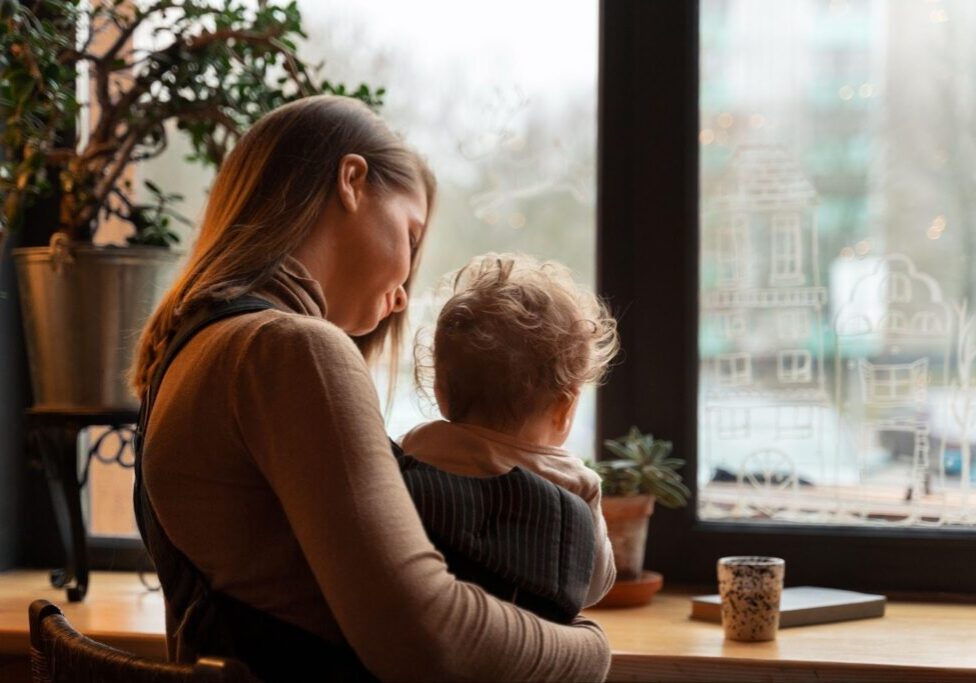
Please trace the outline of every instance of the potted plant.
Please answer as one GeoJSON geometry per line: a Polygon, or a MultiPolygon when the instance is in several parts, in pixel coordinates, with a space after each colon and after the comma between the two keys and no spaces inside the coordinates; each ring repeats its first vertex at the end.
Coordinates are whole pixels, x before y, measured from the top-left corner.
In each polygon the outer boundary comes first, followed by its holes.
{"type": "Polygon", "coordinates": [[[679,508],[687,504],[690,492],[678,471],[684,464],[684,460],[672,456],[673,446],[671,442],[658,439],[649,434],[644,434],[635,426],[627,434],[617,439],[604,441],[604,446],[616,459],[600,461],[590,466],[602,477],[602,507],[614,555],[618,582],[641,582],[642,576],[648,521],[656,501],[668,508],[679,508]]]}
{"type": "Polygon", "coordinates": [[[14,250],[36,409],[135,409],[123,377],[140,327],[156,305],[175,269],[177,236],[170,223],[181,218],[173,206],[181,198],[147,182],[148,202],[134,200],[130,179],[132,166],[163,153],[173,128],[188,136],[193,149],[188,160],[217,167],[238,136],[262,114],[294,98],[321,93],[348,94],[378,107],[384,91],[363,86],[349,93],[344,86],[317,79],[318,66],[303,63],[295,54],[297,39],[304,36],[296,3],[190,0],[113,1],[82,3],[72,0],[39,0],[24,6],[15,0],[0,0],[0,112],[3,118],[0,190],[3,200],[0,234],[20,228],[30,207],[41,200],[58,202],[59,220],[49,227],[49,246],[14,250]],[[127,247],[97,247],[91,243],[97,225],[109,216],[133,226],[127,247]],[[87,74],[92,106],[75,89],[76,77],[87,74]],[[140,48],[132,41],[139,34],[151,36],[152,48],[140,48]]]}

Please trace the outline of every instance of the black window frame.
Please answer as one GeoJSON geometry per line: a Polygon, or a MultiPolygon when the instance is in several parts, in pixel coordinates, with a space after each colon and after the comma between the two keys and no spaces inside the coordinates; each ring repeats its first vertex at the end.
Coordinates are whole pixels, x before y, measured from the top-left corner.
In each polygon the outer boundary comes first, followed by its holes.
{"type": "MultiPolygon", "coordinates": [[[[674,441],[676,452],[688,462],[682,473],[689,483],[697,480],[698,285],[699,238],[698,221],[698,62],[699,0],[600,0],[600,21],[597,184],[597,284],[620,320],[622,358],[597,397],[597,432],[599,440],[619,436],[632,424],[674,441]]],[[[663,572],[670,583],[714,584],[716,558],[736,554],[772,554],[787,559],[789,585],[809,583],[851,589],[960,596],[976,593],[976,532],[863,527],[826,527],[699,521],[696,516],[697,501],[694,495],[686,508],[671,511],[658,505],[650,521],[645,566],[663,572]]],[[[89,551],[93,568],[134,569],[147,567],[141,539],[89,536],[89,551]]]]}
{"type": "MultiPolygon", "coordinates": [[[[601,0],[598,138],[597,285],[619,318],[623,355],[597,400],[599,438],[620,436],[632,424],[674,441],[676,454],[688,460],[683,472],[686,482],[697,482],[697,442],[699,207],[699,108],[699,2],[695,0],[601,0]]],[[[695,493],[687,507],[679,510],[656,509],[650,520],[645,566],[662,572],[669,582],[714,584],[717,557],[758,553],[787,559],[787,585],[807,584],[895,593],[947,594],[955,599],[976,592],[976,531],[711,522],[697,520],[695,493]]]]}

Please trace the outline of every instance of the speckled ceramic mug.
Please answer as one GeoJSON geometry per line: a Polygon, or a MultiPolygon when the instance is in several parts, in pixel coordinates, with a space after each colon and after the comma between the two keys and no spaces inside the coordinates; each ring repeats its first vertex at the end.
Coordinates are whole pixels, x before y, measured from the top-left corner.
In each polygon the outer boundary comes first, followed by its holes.
{"type": "Polygon", "coordinates": [[[726,638],[738,641],[767,641],[775,639],[780,617],[780,602],[785,572],[785,562],[782,558],[754,556],[721,557],[718,562],[718,575],[722,622],[726,638]]]}

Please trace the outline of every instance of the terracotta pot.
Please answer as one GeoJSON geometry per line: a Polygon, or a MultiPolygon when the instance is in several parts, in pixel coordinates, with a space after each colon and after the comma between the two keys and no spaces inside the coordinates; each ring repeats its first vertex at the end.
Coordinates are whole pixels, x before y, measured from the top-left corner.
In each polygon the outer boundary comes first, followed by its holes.
{"type": "Polygon", "coordinates": [[[641,579],[646,544],[647,524],[648,518],[652,514],[655,498],[651,495],[640,495],[623,497],[606,497],[602,499],[602,510],[607,524],[609,537],[613,549],[618,581],[633,581],[641,579]]]}
{"type": "Polygon", "coordinates": [[[599,608],[615,608],[640,606],[650,603],[653,597],[663,586],[663,577],[659,573],[645,570],[638,581],[616,581],[608,592],[594,607],[599,608]]]}

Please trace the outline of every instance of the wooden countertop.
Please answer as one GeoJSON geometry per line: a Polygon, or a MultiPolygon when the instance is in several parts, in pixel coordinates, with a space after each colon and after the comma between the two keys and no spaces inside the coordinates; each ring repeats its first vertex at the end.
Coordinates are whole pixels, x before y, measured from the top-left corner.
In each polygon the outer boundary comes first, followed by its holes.
{"type": "Polygon", "coordinates": [[[35,570],[14,570],[0,573],[0,655],[26,654],[29,650],[28,608],[33,599],[44,598],[57,605],[75,629],[94,639],[124,650],[155,658],[165,658],[165,619],[162,592],[148,592],[135,573],[109,572],[91,572],[88,595],[83,603],[68,603],[64,590],[51,587],[47,572],[35,570]]]}
{"type": "MultiPolygon", "coordinates": [[[[719,625],[689,620],[689,594],[672,589],[659,595],[649,606],[631,609],[589,610],[585,613],[604,626],[614,652],[610,681],[745,681],[876,681],[886,683],[956,681],[976,681],[976,605],[889,602],[884,618],[783,629],[775,642],[763,643],[725,642],[719,625]]],[[[93,572],[85,603],[68,604],[63,590],[50,587],[47,571],[16,570],[0,573],[0,655],[26,655],[29,642],[27,607],[34,598],[45,598],[62,608],[73,627],[95,639],[145,656],[164,657],[164,613],[161,593],[148,592],[134,573],[93,572]]]]}
{"type": "Polygon", "coordinates": [[[614,653],[610,681],[825,681],[875,681],[894,682],[976,681],[976,605],[888,602],[885,617],[879,618],[781,629],[775,641],[760,643],[725,642],[721,625],[689,619],[691,594],[674,590],[657,595],[651,604],[637,609],[587,610],[586,614],[604,627],[614,653]]]}

